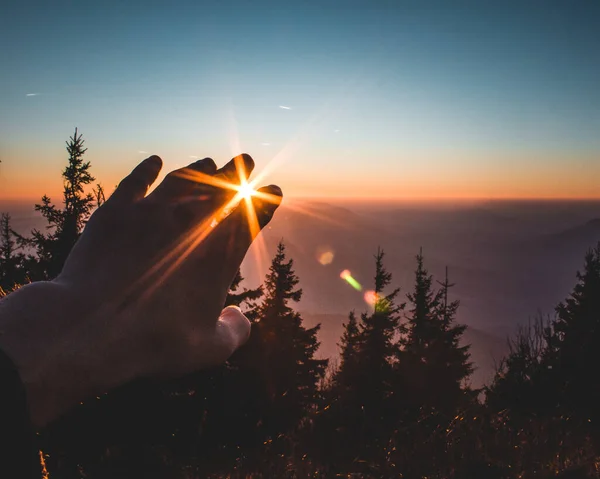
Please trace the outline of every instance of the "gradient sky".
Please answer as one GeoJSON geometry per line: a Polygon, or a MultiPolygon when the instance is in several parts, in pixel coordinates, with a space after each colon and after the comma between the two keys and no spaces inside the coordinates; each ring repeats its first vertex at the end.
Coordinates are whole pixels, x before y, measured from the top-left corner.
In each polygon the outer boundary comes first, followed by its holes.
{"type": "Polygon", "coordinates": [[[161,155],[168,170],[189,163],[194,156],[212,156],[219,164],[242,150],[254,156],[258,170],[269,169],[268,181],[279,184],[287,195],[359,197],[600,197],[600,4],[597,0],[481,1],[276,1],[127,1],[68,2],[12,1],[0,11],[0,198],[27,198],[60,193],[60,172],[66,162],[64,143],[77,125],[83,133],[96,176],[109,190],[139,161],[152,153],[161,155]]]}

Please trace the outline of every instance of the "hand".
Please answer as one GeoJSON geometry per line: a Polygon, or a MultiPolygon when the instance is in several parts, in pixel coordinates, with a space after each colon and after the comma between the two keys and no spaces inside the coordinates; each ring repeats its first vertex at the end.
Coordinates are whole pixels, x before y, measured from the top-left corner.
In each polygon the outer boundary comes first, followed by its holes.
{"type": "Polygon", "coordinates": [[[236,196],[235,185],[254,168],[249,155],[240,155],[218,171],[212,159],[203,159],[172,173],[147,197],[147,189],[155,180],[162,166],[160,158],[152,155],[123,180],[108,201],[93,214],[80,239],[73,249],[59,277],[55,281],[31,284],[8,296],[0,305],[1,347],[15,360],[28,389],[33,419],[42,425],[86,397],[104,392],[135,377],[155,375],[179,375],[222,362],[248,338],[250,325],[238,308],[227,308],[221,313],[228,289],[255,235],[268,223],[281,200],[281,191],[276,185],[260,189],[251,202],[243,201],[228,215],[236,196]]]}

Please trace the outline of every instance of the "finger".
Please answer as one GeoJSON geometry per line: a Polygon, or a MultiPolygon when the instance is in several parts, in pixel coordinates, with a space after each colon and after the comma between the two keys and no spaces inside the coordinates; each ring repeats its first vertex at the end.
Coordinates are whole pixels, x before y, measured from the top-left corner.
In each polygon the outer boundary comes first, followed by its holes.
{"type": "Polygon", "coordinates": [[[239,184],[242,180],[246,180],[251,174],[255,165],[254,161],[250,155],[244,153],[237,156],[231,160],[224,166],[217,171],[215,176],[233,184],[239,184]]]}
{"type": "Polygon", "coordinates": [[[193,163],[185,167],[170,172],[151,195],[152,199],[161,201],[178,199],[186,197],[197,193],[199,186],[204,184],[207,180],[207,176],[212,176],[218,171],[215,162],[210,158],[204,158],[193,163]]]}
{"type": "Polygon", "coordinates": [[[223,265],[222,269],[224,281],[231,281],[239,268],[248,250],[254,239],[265,226],[269,223],[282,200],[282,190],[277,186],[271,185],[260,189],[249,204],[243,200],[234,211],[217,225],[214,232],[209,236],[215,256],[223,258],[223,265]]]}
{"type": "Polygon", "coordinates": [[[222,312],[217,322],[217,334],[221,336],[221,343],[225,345],[230,355],[241,346],[247,342],[250,336],[251,324],[247,317],[243,314],[240,308],[236,306],[227,306],[222,312]]]}
{"type": "Polygon", "coordinates": [[[115,203],[119,202],[126,203],[136,201],[142,199],[146,194],[149,187],[156,179],[162,167],[162,161],[160,157],[153,155],[141,162],[128,176],[123,179],[108,200],[108,202],[115,203]]]}

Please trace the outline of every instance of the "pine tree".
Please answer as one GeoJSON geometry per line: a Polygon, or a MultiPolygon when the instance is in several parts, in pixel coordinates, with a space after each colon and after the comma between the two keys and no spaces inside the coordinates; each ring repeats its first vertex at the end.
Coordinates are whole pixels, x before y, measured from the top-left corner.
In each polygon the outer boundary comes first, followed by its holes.
{"type": "Polygon", "coordinates": [[[462,346],[460,343],[462,336],[467,328],[466,325],[456,323],[456,315],[460,304],[459,300],[449,301],[448,297],[449,289],[455,285],[449,282],[448,268],[446,268],[445,281],[438,283],[442,287],[439,291],[440,301],[436,316],[439,336],[431,344],[432,370],[434,377],[441,379],[436,383],[438,391],[446,396],[442,406],[450,406],[451,409],[459,405],[464,392],[465,382],[473,371],[473,364],[470,360],[469,345],[462,346]]]}
{"type": "Polygon", "coordinates": [[[422,249],[416,257],[417,263],[417,268],[415,272],[415,281],[413,291],[407,295],[412,308],[408,317],[408,335],[405,346],[405,350],[413,356],[417,362],[422,362],[426,361],[426,351],[428,347],[434,339],[435,329],[434,325],[435,315],[440,306],[441,299],[441,295],[434,292],[432,288],[433,281],[432,277],[424,266],[422,249]]]}
{"type": "Polygon", "coordinates": [[[273,436],[293,430],[316,402],[318,384],[325,371],[328,361],[313,358],[319,346],[317,335],[320,325],[308,329],[303,326],[300,314],[292,309],[290,302],[299,302],[303,291],[297,287],[299,280],[294,272],[292,258],[286,261],[285,246],[280,242],[265,281],[265,297],[257,312],[256,334],[262,350],[261,365],[261,373],[265,381],[268,402],[265,406],[263,421],[267,434],[273,436]]]}
{"type": "Polygon", "coordinates": [[[586,253],[584,271],[576,273],[578,281],[569,297],[556,307],[556,316],[549,339],[550,346],[547,355],[547,360],[555,390],[561,392],[557,399],[564,413],[575,416],[583,422],[596,424],[600,419],[597,406],[600,401],[600,384],[594,379],[600,360],[600,349],[598,345],[600,341],[600,244],[586,253]]]}
{"type": "Polygon", "coordinates": [[[65,261],[98,201],[102,201],[104,195],[100,186],[96,191],[96,199],[92,193],[85,193],[85,187],[93,183],[95,179],[90,172],[91,164],[82,159],[87,150],[84,146],[84,140],[76,128],[73,136],[66,142],[68,155],[68,163],[62,174],[63,180],[63,208],[58,208],[47,195],[43,195],[41,203],[35,205],[35,210],[41,213],[47,222],[48,234],[37,230],[32,231],[32,237],[28,239],[28,243],[35,248],[38,263],[37,270],[31,272],[32,279],[50,279],[57,276],[61,271],[65,261]]]}
{"type": "Polygon", "coordinates": [[[455,317],[460,302],[448,300],[448,291],[453,285],[448,281],[448,275],[438,291],[433,289],[433,277],[428,272],[424,265],[422,249],[417,256],[417,268],[415,272],[415,285],[408,298],[412,306],[408,319],[408,333],[404,341],[404,363],[401,367],[408,380],[410,395],[414,408],[421,411],[436,410],[452,414],[463,396],[463,383],[473,371],[467,346],[460,346],[460,339],[467,326],[455,324],[455,317]]]}
{"type": "Polygon", "coordinates": [[[362,313],[361,318],[362,327],[360,335],[361,346],[360,351],[360,361],[366,370],[365,379],[368,384],[367,388],[369,397],[367,402],[373,402],[368,408],[376,415],[381,403],[389,395],[392,370],[392,362],[397,350],[395,338],[401,328],[399,312],[403,309],[404,305],[396,306],[396,298],[400,291],[399,287],[387,295],[383,292],[391,282],[392,276],[385,268],[383,263],[384,251],[379,248],[375,257],[376,268],[374,280],[375,288],[375,302],[372,314],[362,313]]]}
{"type": "Polygon", "coordinates": [[[349,386],[351,381],[351,372],[356,371],[359,364],[360,344],[361,339],[359,326],[354,310],[349,315],[348,322],[344,324],[344,331],[339,345],[340,349],[340,363],[339,368],[335,375],[334,380],[337,385],[345,386],[349,386]],[[344,374],[349,377],[343,377],[344,374]]]}
{"type": "Polygon", "coordinates": [[[458,301],[449,301],[448,294],[452,286],[447,275],[439,290],[435,290],[433,279],[425,267],[422,250],[416,257],[417,265],[413,290],[407,295],[410,305],[407,317],[407,328],[401,342],[403,347],[398,352],[395,365],[397,384],[398,406],[402,413],[399,418],[400,427],[395,430],[392,441],[392,451],[390,461],[400,467],[400,471],[410,477],[421,477],[430,476],[447,466],[449,442],[446,433],[451,430],[451,424],[459,412],[460,408],[467,405],[472,396],[464,384],[472,370],[467,346],[461,346],[459,342],[466,326],[455,324],[455,316],[459,305],[458,301]]]}
{"type": "Polygon", "coordinates": [[[23,268],[23,262],[24,258],[23,254],[18,252],[19,248],[16,240],[17,236],[11,227],[11,216],[7,213],[2,213],[0,220],[0,289],[7,292],[11,290],[16,286],[25,282],[25,276],[23,268]]]}
{"type": "Polygon", "coordinates": [[[365,459],[378,461],[382,460],[391,433],[397,418],[397,406],[396,391],[397,379],[393,365],[394,360],[397,355],[397,336],[404,331],[404,326],[400,324],[400,313],[404,308],[404,304],[396,305],[396,299],[401,289],[397,288],[385,295],[385,290],[391,284],[392,276],[386,269],[383,262],[385,254],[379,247],[375,259],[375,270],[374,283],[375,303],[371,314],[363,313],[361,317],[359,377],[356,384],[363,423],[363,432],[365,444],[364,453],[365,459]]]}
{"type": "Polygon", "coordinates": [[[335,471],[358,472],[361,464],[375,463],[382,464],[386,456],[386,446],[395,427],[398,414],[398,402],[395,396],[397,380],[393,364],[397,355],[398,337],[403,331],[399,315],[405,304],[397,305],[396,300],[400,290],[395,289],[386,295],[385,291],[392,281],[392,276],[384,266],[384,251],[379,248],[375,257],[374,295],[375,301],[371,312],[361,314],[360,322],[352,312],[345,326],[340,345],[340,366],[335,373],[330,390],[325,393],[325,405],[319,415],[314,440],[324,453],[321,459],[335,471]]]}

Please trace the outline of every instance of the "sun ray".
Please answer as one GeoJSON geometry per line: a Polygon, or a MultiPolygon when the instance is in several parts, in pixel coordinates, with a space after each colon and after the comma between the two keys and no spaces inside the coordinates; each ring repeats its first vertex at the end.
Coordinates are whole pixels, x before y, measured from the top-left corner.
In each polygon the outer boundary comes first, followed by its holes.
{"type": "Polygon", "coordinates": [[[212,232],[218,223],[227,216],[225,212],[227,208],[231,208],[231,202],[227,202],[224,206],[220,208],[212,215],[190,231],[164,256],[154,264],[146,274],[141,277],[139,281],[140,285],[149,284],[143,296],[144,300],[151,295],[212,232]]]}
{"type": "Polygon", "coordinates": [[[349,225],[340,220],[337,220],[330,215],[325,214],[320,212],[315,208],[311,208],[295,201],[286,202],[286,209],[293,211],[293,212],[308,216],[341,228],[349,229],[351,227],[349,225]]]}
{"type": "Polygon", "coordinates": [[[246,214],[251,236],[254,240],[260,232],[260,226],[252,198],[255,196],[263,201],[274,203],[280,203],[281,197],[274,195],[254,190],[256,181],[247,182],[245,166],[242,157],[236,157],[235,162],[240,184],[231,183],[220,178],[193,171],[187,171],[176,173],[182,177],[200,184],[213,186],[232,191],[236,191],[232,198],[215,211],[212,215],[189,232],[162,258],[153,265],[150,269],[140,280],[141,284],[150,284],[143,295],[145,299],[153,293],[210,234],[216,227],[220,223],[239,206],[242,200],[245,204],[246,214]]]}
{"type": "Polygon", "coordinates": [[[236,190],[238,186],[226,181],[221,177],[208,175],[188,168],[172,173],[177,177],[200,184],[203,184],[209,186],[213,186],[219,188],[232,190],[236,190]]]}
{"type": "MultiPolygon", "coordinates": [[[[256,191],[256,185],[267,179],[273,172],[292,159],[301,147],[309,143],[311,138],[317,135],[332,114],[339,113],[333,101],[329,101],[315,114],[300,129],[266,165],[253,181],[249,181],[242,157],[236,156],[234,161],[240,180],[239,184],[233,184],[220,177],[203,174],[188,168],[177,174],[200,185],[205,185],[236,192],[232,198],[219,208],[207,219],[189,231],[178,241],[176,245],[154,264],[147,273],[135,284],[141,286],[150,284],[153,291],[172,274],[179,265],[215,230],[216,226],[244,200],[247,213],[247,219],[252,237],[256,239],[260,229],[257,215],[251,198],[256,198],[267,203],[280,204],[282,197],[264,192],[256,191]]],[[[233,153],[242,151],[233,105],[230,100],[229,111],[230,143],[233,153]]],[[[292,210],[343,227],[347,225],[315,210],[296,204],[285,205],[292,210]]],[[[262,265],[263,252],[266,256],[266,247],[263,238],[259,237],[253,249],[258,263],[262,265]]],[[[338,100],[344,100],[343,96],[348,97],[347,88],[341,88],[339,92],[344,93],[338,100]]]]}

